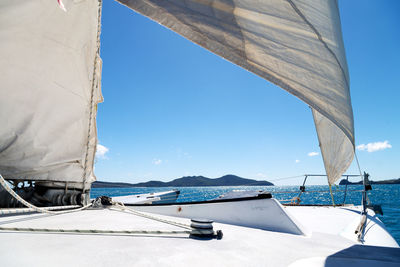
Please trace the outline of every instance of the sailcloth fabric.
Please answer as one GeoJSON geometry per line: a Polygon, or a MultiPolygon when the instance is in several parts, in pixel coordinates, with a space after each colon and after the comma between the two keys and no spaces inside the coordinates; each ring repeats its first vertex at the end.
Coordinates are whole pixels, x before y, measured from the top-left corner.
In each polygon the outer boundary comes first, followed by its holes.
{"type": "Polygon", "coordinates": [[[329,183],[334,183],[349,166],[354,156],[354,135],[353,116],[349,91],[349,78],[342,37],[337,0],[185,0],[118,0],[119,2],[180,34],[186,38],[236,64],[274,83],[307,103],[312,109],[329,183]]]}
{"type": "Polygon", "coordinates": [[[63,0],[66,11],[62,9],[57,1],[17,0],[2,0],[0,7],[0,173],[7,179],[26,179],[40,181],[52,186],[64,186],[67,181],[69,187],[88,188],[95,179],[93,172],[93,163],[97,140],[95,120],[96,104],[101,101],[100,82],[101,61],[97,53],[98,42],[99,4],[98,0],[87,0],[83,1],[63,0]]]}

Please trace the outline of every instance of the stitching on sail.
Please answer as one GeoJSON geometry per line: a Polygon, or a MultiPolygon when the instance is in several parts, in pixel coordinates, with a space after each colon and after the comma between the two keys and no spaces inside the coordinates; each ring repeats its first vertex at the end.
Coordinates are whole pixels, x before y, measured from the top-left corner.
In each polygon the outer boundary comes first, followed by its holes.
{"type": "Polygon", "coordinates": [[[90,112],[89,119],[88,132],[86,148],[84,167],[83,176],[83,189],[85,189],[87,170],[88,157],[90,141],[91,132],[92,124],[92,120],[96,120],[93,118],[94,100],[94,91],[95,87],[97,87],[96,83],[97,83],[96,77],[97,69],[97,62],[99,57],[100,51],[100,42],[101,20],[102,0],[98,0],[98,14],[97,35],[96,54],[94,60],[94,65],[92,79],[91,99],[90,102],[90,112]]]}
{"type": "Polygon", "coordinates": [[[320,41],[325,47],[332,55],[334,57],[338,64],[341,70],[344,77],[344,79],[346,82],[347,87],[349,87],[349,83],[347,79],[346,75],[342,66],[335,53],[331,50],[327,44],[323,39],[321,35],[318,31],[307,19],[304,15],[298,8],[295,3],[292,2],[292,0],[286,0],[292,7],[296,12],[304,21],[314,32],[317,36],[320,41]]]}

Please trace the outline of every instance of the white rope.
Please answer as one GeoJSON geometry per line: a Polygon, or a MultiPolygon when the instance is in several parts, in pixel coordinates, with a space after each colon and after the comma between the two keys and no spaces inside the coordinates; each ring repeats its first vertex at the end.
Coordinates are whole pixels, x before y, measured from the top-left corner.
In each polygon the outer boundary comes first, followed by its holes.
{"type": "Polygon", "coordinates": [[[151,235],[158,234],[164,235],[177,234],[201,234],[204,232],[200,230],[183,231],[179,231],[149,230],[151,231],[145,230],[109,230],[87,229],[60,229],[38,228],[34,228],[12,227],[0,227],[0,231],[8,231],[31,232],[37,232],[60,233],[70,233],[93,234],[128,234],[132,235],[139,234],[147,234],[151,235]]]}
{"type": "Polygon", "coordinates": [[[362,171],[360,166],[356,151],[354,152],[357,165],[360,175],[360,177],[363,177],[362,171]]]}
{"type": "MultiPolygon", "coordinates": [[[[13,208],[11,209],[0,209],[0,215],[15,214],[27,213],[31,212],[35,212],[35,210],[31,208],[13,208]]],[[[40,208],[43,210],[59,210],[72,209],[82,207],[78,205],[69,205],[67,206],[58,206],[46,207],[40,208]]]]}
{"type": "MultiPolygon", "coordinates": [[[[168,231],[154,230],[150,231],[146,230],[108,230],[86,229],[60,229],[38,228],[8,227],[0,227],[0,231],[9,231],[32,232],[64,233],[96,234],[118,234],[141,235],[154,235],[158,234],[162,235],[179,234],[202,235],[210,235],[210,229],[204,230],[192,229],[190,225],[188,225],[156,217],[125,207],[123,203],[113,202],[111,208],[115,208],[119,211],[126,211],[135,215],[150,219],[175,226],[187,229],[186,231],[168,231]]],[[[11,189],[2,176],[0,174],[0,183],[4,188],[8,192],[17,200],[29,208],[27,209],[21,209],[21,213],[35,211],[42,213],[52,214],[55,215],[79,211],[87,208],[93,205],[92,203],[80,208],[66,211],[54,212],[49,209],[59,208],[61,207],[39,208],[31,204],[23,199],[11,189]]],[[[16,213],[18,209],[5,210],[0,210],[0,214],[16,213]]],[[[215,233],[213,230],[212,232],[213,236],[215,233]]]]}
{"type": "Polygon", "coordinates": [[[56,212],[48,210],[44,208],[41,208],[37,207],[26,201],[22,198],[16,193],[12,190],[4,179],[0,173],[0,185],[2,185],[4,189],[14,197],[14,198],[27,207],[37,212],[51,214],[55,215],[57,214],[61,214],[79,211],[87,208],[91,206],[93,204],[91,203],[89,204],[80,208],[71,210],[63,211],[56,212]]]}
{"type": "Polygon", "coordinates": [[[121,211],[126,211],[135,215],[143,217],[149,219],[172,225],[183,228],[188,229],[192,229],[190,226],[182,223],[180,223],[173,221],[167,220],[149,215],[135,210],[130,208],[128,208],[122,203],[117,202],[113,202],[113,206],[110,208],[114,207],[121,211]]]}
{"type": "Polygon", "coordinates": [[[367,214],[363,214],[361,217],[360,222],[358,226],[355,231],[355,234],[357,234],[357,238],[362,244],[364,240],[364,234],[367,218],[367,214]]]}

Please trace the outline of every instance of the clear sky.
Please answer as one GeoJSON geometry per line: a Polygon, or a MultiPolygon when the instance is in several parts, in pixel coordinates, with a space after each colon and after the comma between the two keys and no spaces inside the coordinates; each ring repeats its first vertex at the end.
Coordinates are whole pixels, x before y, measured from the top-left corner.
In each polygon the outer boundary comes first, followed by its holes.
{"type": "MultiPolygon", "coordinates": [[[[97,119],[99,146],[95,172],[98,180],[108,181],[141,182],[151,180],[167,181],[187,175],[202,175],[213,178],[228,174],[260,180],[273,180],[277,178],[312,173],[325,173],[311,112],[308,106],[287,92],[207,51],[152,21],[111,0],[105,0],[103,4],[101,46],[101,55],[103,62],[102,90],[105,103],[99,104],[97,119]]],[[[350,74],[351,92],[354,114],[357,152],[362,170],[369,172],[372,179],[377,180],[400,177],[400,4],[398,0],[353,1],[339,1],[344,39],[350,74]]],[[[298,184],[302,178],[275,181],[275,184],[298,184]]],[[[359,173],[354,162],[347,173],[359,173]]],[[[309,183],[326,184],[326,179],[315,179],[309,183]]]]}

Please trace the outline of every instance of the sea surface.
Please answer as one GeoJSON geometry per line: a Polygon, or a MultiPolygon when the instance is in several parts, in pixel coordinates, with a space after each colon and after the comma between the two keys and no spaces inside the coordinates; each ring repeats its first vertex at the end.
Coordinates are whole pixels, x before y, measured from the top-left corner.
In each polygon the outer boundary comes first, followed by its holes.
{"type": "MultiPolygon", "coordinates": [[[[298,196],[299,192],[299,186],[223,186],[221,187],[179,187],[175,188],[169,187],[139,188],[93,188],[91,191],[91,197],[93,198],[104,195],[112,197],[117,196],[155,192],[177,189],[181,192],[176,202],[181,202],[210,200],[233,190],[247,191],[260,190],[271,192],[274,197],[284,203],[290,202],[292,198],[298,196]]],[[[378,215],[394,238],[400,245],[400,185],[372,185],[373,189],[367,193],[371,204],[377,204],[381,205],[383,211],[383,215],[378,215]]],[[[336,205],[344,202],[348,204],[360,205],[362,199],[361,195],[362,185],[348,185],[346,194],[345,191],[346,186],[342,185],[333,187],[333,193],[336,205]]],[[[301,204],[331,204],[332,202],[329,191],[328,186],[312,185],[306,187],[306,191],[301,196],[301,204]]]]}

